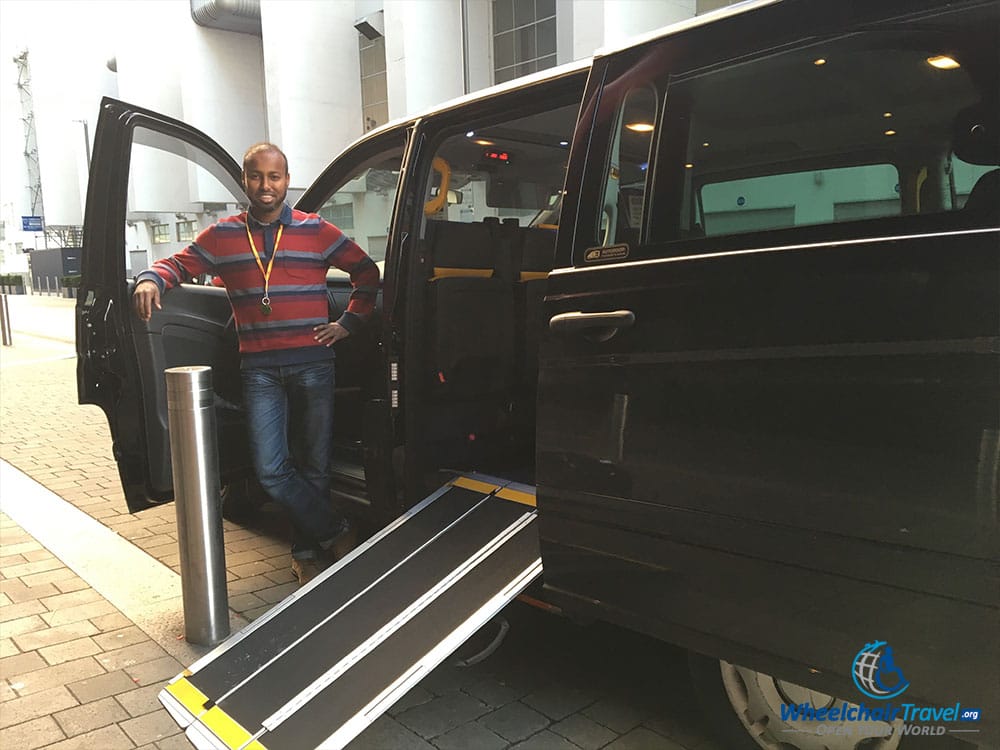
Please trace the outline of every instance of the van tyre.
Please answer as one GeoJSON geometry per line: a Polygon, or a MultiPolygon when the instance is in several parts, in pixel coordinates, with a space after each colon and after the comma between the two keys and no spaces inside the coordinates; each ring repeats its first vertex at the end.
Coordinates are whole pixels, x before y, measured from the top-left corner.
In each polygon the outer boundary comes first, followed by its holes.
{"type": "MultiPolygon", "coordinates": [[[[731,663],[693,653],[689,654],[689,667],[695,694],[711,727],[726,748],[733,750],[896,750],[900,742],[901,719],[891,726],[884,722],[822,722],[828,731],[821,735],[814,732],[796,731],[796,723],[781,719],[780,707],[783,703],[797,705],[809,701],[817,708],[843,703],[841,699],[731,663]],[[875,736],[891,730],[890,736],[875,736]],[[843,734],[835,733],[839,726],[843,734]]],[[[821,722],[806,722],[814,728],[821,722]]]]}

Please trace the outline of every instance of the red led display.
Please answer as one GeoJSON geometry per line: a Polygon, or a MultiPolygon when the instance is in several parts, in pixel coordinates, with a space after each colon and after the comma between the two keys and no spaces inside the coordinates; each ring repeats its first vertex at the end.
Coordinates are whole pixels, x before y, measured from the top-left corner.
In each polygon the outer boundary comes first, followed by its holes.
{"type": "Polygon", "coordinates": [[[483,155],[484,159],[497,161],[509,164],[510,162],[510,156],[509,152],[492,149],[487,149],[483,155]]]}

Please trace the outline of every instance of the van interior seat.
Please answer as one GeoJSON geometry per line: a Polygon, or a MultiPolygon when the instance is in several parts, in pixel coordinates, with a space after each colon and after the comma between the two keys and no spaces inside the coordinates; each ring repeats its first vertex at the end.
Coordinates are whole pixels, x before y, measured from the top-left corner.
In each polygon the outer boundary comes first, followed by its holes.
{"type": "MultiPolygon", "coordinates": [[[[974,105],[959,112],[954,125],[952,146],[954,154],[964,162],[984,166],[1000,166],[1000,101],[974,105]]],[[[978,220],[984,219],[995,225],[1000,221],[1000,169],[994,169],[980,176],[967,198],[963,211],[978,220]]]]}
{"type": "Polygon", "coordinates": [[[429,355],[432,395],[443,398],[471,398],[504,391],[509,386],[514,345],[514,308],[510,287],[510,266],[508,246],[489,224],[443,221],[428,221],[425,244],[430,274],[428,281],[428,329],[431,348],[429,355]]]}
{"type": "Polygon", "coordinates": [[[533,387],[537,380],[539,346],[546,325],[543,302],[547,287],[547,277],[553,266],[555,250],[556,231],[551,229],[521,228],[520,235],[516,280],[515,309],[519,323],[518,328],[523,331],[517,357],[519,372],[517,380],[533,387]]]}

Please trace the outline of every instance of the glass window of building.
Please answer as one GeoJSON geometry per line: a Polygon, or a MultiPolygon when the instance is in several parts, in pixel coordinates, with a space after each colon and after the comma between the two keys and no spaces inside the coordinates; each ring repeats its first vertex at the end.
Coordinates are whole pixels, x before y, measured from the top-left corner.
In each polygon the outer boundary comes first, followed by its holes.
{"type": "Polygon", "coordinates": [[[492,0],[493,33],[494,83],[501,83],[551,67],[556,66],[556,0],[492,0]]]}
{"type": "Polygon", "coordinates": [[[152,228],[153,240],[153,244],[161,244],[168,243],[171,241],[169,224],[153,224],[152,228]]]}
{"type": "Polygon", "coordinates": [[[388,104],[386,70],[385,45],[384,37],[380,36],[372,41],[359,33],[360,70],[361,76],[363,127],[365,133],[388,122],[388,104]]]}
{"type": "Polygon", "coordinates": [[[190,242],[194,240],[197,229],[196,221],[192,220],[181,220],[176,224],[177,240],[180,242],[190,242]]]}

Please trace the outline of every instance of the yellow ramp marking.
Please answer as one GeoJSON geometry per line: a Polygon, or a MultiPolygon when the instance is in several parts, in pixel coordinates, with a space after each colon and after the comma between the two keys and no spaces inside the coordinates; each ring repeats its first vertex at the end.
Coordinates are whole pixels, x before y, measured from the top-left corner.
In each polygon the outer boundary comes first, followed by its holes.
{"type": "Polygon", "coordinates": [[[462,476],[457,478],[451,483],[456,486],[487,494],[494,493],[500,486],[462,476]]]}
{"type": "Polygon", "coordinates": [[[526,492],[515,490],[508,487],[504,487],[497,492],[496,496],[503,499],[535,507],[536,505],[536,498],[534,494],[526,492]]]}
{"type": "Polygon", "coordinates": [[[196,717],[200,715],[204,710],[205,705],[209,699],[197,688],[184,677],[181,677],[174,682],[166,686],[166,691],[174,697],[179,703],[196,717]]]}
{"type": "Polygon", "coordinates": [[[214,706],[199,718],[202,724],[206,727],[229,748],[236,750],[244,747],[252,738],[252,734],[234,720],[218,706],[214,706]]]}

